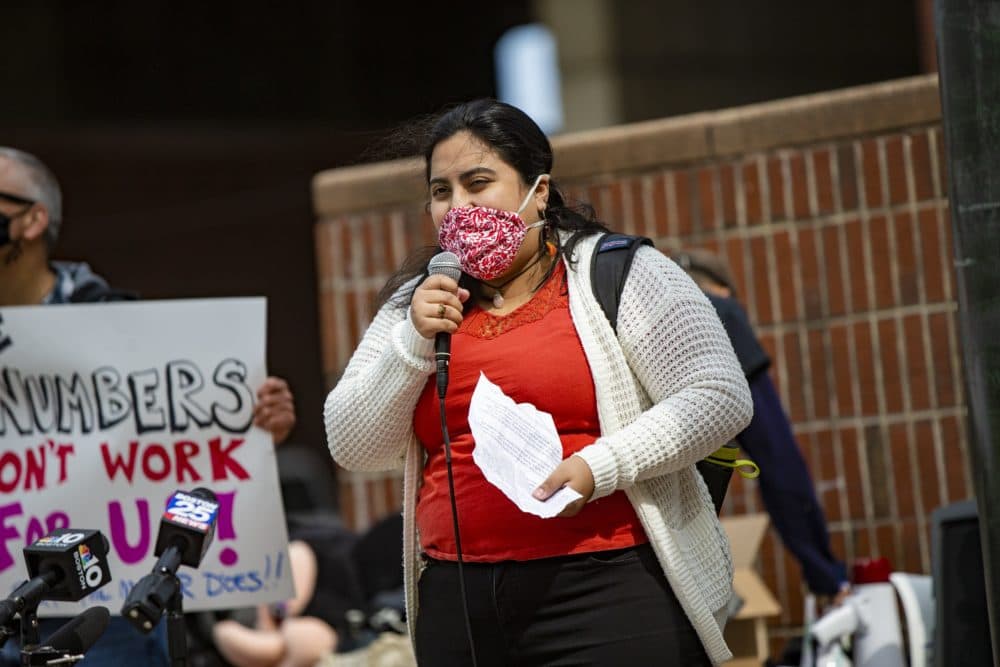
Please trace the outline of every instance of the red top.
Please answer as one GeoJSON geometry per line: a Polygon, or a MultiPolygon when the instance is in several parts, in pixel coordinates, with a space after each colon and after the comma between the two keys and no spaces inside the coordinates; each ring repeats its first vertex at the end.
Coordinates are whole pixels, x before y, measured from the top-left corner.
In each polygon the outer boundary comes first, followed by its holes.
{"type": "MultiPolygon", "coordinates": [[[[533,559],[622,548],[648,541],[628,498],[621,491],[587,504],[575,517],[545,519],[523,512],[484,477],[472,457],[474,444],[467,418],[470,401],[481,371],[517,403],[527,402],[552,415],[566,457],[595,441],[600,434],[592,376],[569,313],[563,266],[561,262],[552,276],[527,304],[504,316],[495,316],[476,307],[469,311],[452,339],[450,377],[446,403],[454,480],[464,560],[484,562],[533,559]]],[[[457,560],[435,377],[431,375],[414,411],[414,429],[427,454],[417,508],[416,519],[423,550],[436,559],[457,560]]]]}

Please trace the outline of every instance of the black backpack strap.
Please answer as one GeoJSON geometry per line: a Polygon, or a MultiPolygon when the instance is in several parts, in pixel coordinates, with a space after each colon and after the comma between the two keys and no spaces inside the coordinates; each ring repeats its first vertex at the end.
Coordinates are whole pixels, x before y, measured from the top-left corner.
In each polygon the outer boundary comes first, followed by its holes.
{"type": "MultiPolygon", "coordinates": [[[[617,321],[619,301],[634,255],[642,245],[654,246],[649,238],[608,232],[598,240],[593,257],[591,269],[591,280],[594,293],[615,333],[617,334],[617,321]]],[[[727,462],[735,459],[735,455],[725,456],[734,447],[726,445],[705,459],[698,462],[696,467],[705,482],[717,514],[720,513],[734,466],[727,462]]],[[[756,467],[752,461],[741,461],[741,463],[756,467]]]]}
{"type": "Polygon", "coordinates": [[[620,297],[635,253],[643,245],[654,246],[650,238],[616,233],[606,233],[599,238],[595,250],[591,267],[591,280],[594,293],[613,329],[617,334],[617,320],[620,297]]]}

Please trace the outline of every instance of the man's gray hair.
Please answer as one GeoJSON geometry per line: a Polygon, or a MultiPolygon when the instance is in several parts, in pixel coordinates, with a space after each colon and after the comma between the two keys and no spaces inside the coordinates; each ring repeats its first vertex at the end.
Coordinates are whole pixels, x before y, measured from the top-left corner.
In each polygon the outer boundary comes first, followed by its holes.
{"type": "Polygon", "coordinates": [[[28,198],[44,205],[48,212],[49,222],[46,232],[46,240],[49,248],[54,247],[58,239],[62,218],[62,195],[58,181],[52,171],[40,160],[32,154],[17,149],[0,146],[0,158],[5,158],[17,164],[23,177],[22,191],[9,193],[28,198]]]}

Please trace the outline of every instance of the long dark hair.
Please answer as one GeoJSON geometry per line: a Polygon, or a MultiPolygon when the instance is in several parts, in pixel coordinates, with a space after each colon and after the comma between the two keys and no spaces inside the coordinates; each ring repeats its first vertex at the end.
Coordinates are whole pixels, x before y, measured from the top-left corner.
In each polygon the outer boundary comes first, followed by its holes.
{"type": "MultiPolygon", "coordinates": [[[[459,132],[466,131],[494,150],[501,159],[516,170],[525,185],[530,186],[540,174],[551,174],[553,163],[552,147],[544,133],[530,117],[518,108],[493,99],[478,99],[450,108],[423,125],[427,127],[421,149],[426,165],[425,177],[429,182],[432,153],[438,144],[459,132]]],[[[550,241],[556,246],[556,259],[567,258],[571,265],[575,264],[574,250],[580,238],[610,230],[596,219],[592,206],[580,203],[569,204],[555,182],[550,180],[544,227],[538,250],[540,257],[546,252],[545,241],[550,241]],[[571,232],[565,243],[560,242],[558,231],[571,232]]],[[[400,288],[414,277],[427,275],[427,264],[434,254],[442,250],[436,246],[422,248],[411,254],[378,294],[378,306],[391,302],[395,305],[403,307],[409,304],[413,291],[399,292],[400,288]]],[[[480,282],[463,273],[460,285],[470,290],[472,296],[466,304],[475,303],[482,291],[480,282]]],[[[553,262],[541,282],[547,280],[557,263],[553,262]]]]}

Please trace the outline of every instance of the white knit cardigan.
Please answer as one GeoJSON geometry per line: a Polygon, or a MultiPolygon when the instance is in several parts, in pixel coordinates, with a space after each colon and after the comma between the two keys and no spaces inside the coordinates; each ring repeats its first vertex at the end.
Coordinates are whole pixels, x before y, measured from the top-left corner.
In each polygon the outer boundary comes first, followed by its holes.
{"type": "MultiPolygon", "coordinates": [[[[635,256],[620,301],[617,337],[592,292],[589,269],[597,237],[583,239],[577,246],[578,271],[567,265],[570,313],[592,373],[602,436],[578,453],[591,466],[596,486],[591,501],[624,489],[638,515],[670,585],[702,641],[712,662],[718,664],[732,657],[722,635],[726,607],[732,593],[732,564],[727,538],[717,518],[707,489],[694,465],[746,427],[753,413],[749,388],[718,315],[701,291],[678,266],[653,248],[642,247],[635,256]]],[[[325,404],[324,415],[329,446],[335,462],[348,469],[370,472],[404,467],[404,569],[407,609],[412,637],[416,616],[419,541],[414,520],[417,492],[422,479],[423,451],[413,432],[413,409],[434,367],[433,342],[418,335],[405,309],[389,305],[380,309],[325,404]]],[[[544,351],[538,351],[540,373],[544,373],[544,351]]]]}

